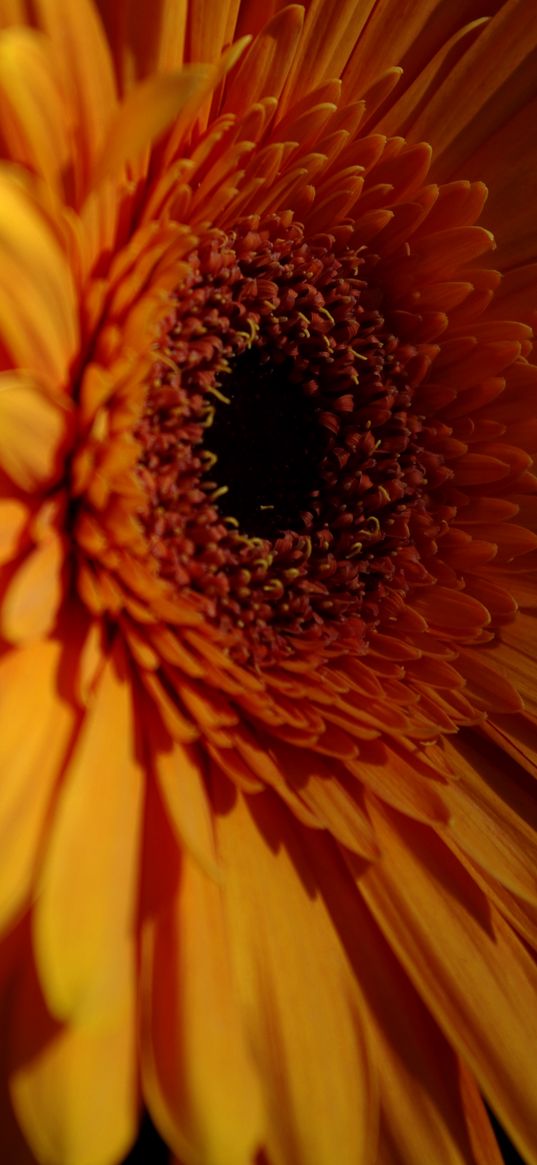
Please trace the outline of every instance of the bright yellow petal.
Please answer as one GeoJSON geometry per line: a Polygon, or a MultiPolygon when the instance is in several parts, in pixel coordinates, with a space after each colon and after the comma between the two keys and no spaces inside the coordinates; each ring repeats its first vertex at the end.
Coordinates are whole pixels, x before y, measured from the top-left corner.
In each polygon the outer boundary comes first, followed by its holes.
{"type": "Polygon", "coordinates": [[[41,1165],[106,1165],[122,1159],[135,1138],[138,1122],[138,1105],[136,1083],[136,1009],[133,977],[125,985],[120,1005],[106,1023],[98,1025],[79,1022],[68,1027],[55,1029],[46,1013],[29,962],[16,987],[10,1019],[9,1041],[12,1059],[16,1066],[10,1082],[14,1108],[25,1135],[41,1165]]]}
{"type": "Polygon", "coordinates": [[[50,43],[35,30],[17,27],[6,30],[0,37],[0,126],[12,160],[22,163],[37,173],[59,193],[61,186],[62,170],[67,167],[69,154],[66,110],[58,84],[50,43]]]}
{"type": "Polygon", "coordinates": [[[139,838],[142,807],[142,777],[135,751],[135,741],[129,678],[121,651],[116,648],[103,671],[94,701],[87,713],[56,809],[43,870],[35,920],[36,957],[49,1007],[58,1017],[87,1017],[110,1013],[118,1004],[131,972],[132,946],[138,884],[139,838]]]}
{"type": "Polygon", "coordinates": [[[0,628],[5,639],[9,642],[19,644],[38,639],[49,633],[54,626],[64,594],[64,566],[65,550],[64,541],[53,532],[34,549],[29,552],[10,580],[4,593],[0,615],[0,628]]]}
{"type": "Polygon", "coordinates": [[[0,169],[0,332],[3,342],[12,355],[14,364],[40,375],[59,389],[63,387],[70,364],[77,350],[78,329],[72,280],[66,259],[44,215],[39,213],[37,205],[7,167],[0,169]]]}
{"type": "Polygon", "coordinates": [[[0,768],[2,772],[2,795],[0,803],[0,843],[2,854],[0,866],[0,918],[3,928],[30,895],[36,871],[38,855],[53,790],[60,774],[76,723],[76,711],[60,696],[58,671],[62,652],[59,642],[47,641],[4,654],[0,666],[0,768]]]}
{"type": "Polygon", "coordinates": [[[68,415],[66,407],[52,401],[33,378],[21,371],[0,372],[0,455],[2,467],[17,484],[28,491],[37,485],[53,480],[57,476],[61,465],[59,455],[66,436],[68,415]]]}
{"type": "MultiPolygon", "coordinates": [[[[171,903],[166,904],[146,925],[144,945],[144,982],[147,1013],[143,1059],[144,1089],[151,1111],[168,1143],[186,1165],[250,1165],[264,1133],[257,1075],[246,1042],[230,960],[229,943],[223,909],[221,888],[186,851],[181,857],[178,889],[171,903]]],[[[210,824],[207,820],[203,848],[214,850],[210,824]]],[[[165,878],[165,856],[160,842],[160,877],[165,878]]],[[[181,790],[180,770],[175,776],[181,790]]]]}

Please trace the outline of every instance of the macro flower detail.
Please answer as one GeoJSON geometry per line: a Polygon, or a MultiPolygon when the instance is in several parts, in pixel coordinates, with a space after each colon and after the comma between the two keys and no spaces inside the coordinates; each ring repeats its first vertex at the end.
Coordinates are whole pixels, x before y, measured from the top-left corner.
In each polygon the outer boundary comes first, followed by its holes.
{"type": "Polygon", "coordinates": [[[0,906],[5,1043],[2,1071],[2,1153],[18,1165],[115,1165],[130,1151],[144,1106],[180,1165],[460,1165],[499,1165],[485,1100],[529,1162],[537,1162],[535,1082],[536,921],[535,746],[536,368],[532,361],[536,247],[528,159],[534,144],[534,45],[521,2],[417,4],[404,14],[395,0],[211,3],[0,0],[0,456],[2,852],[0,906]]]}

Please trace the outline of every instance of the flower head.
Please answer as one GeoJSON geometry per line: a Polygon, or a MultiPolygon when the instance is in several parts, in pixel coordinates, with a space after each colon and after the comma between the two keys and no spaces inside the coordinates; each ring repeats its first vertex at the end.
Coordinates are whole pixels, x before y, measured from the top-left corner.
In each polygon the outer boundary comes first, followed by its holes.
{"type": "Polygon", "coordinates": [[[524,144],[534,131],[533,49],[520,2],[466,5],[377,3],[156,3],[37,0],[32,6],[0,0],[0,410],[2,599],[0,607],[3,765],[1,943],[7,1038],[4,1072],[7,1158],[53,1165],[112,1165],[130,1148],[144,1102],[174,1155],[188,1165],[366,1165],[491,1165],[499,1159],[480,1093],[493,1107],[530,1161],[537,1160],[534,1063],[536,970],[535,711],[535,367],[531,362],[535,235],[524,144]]]}

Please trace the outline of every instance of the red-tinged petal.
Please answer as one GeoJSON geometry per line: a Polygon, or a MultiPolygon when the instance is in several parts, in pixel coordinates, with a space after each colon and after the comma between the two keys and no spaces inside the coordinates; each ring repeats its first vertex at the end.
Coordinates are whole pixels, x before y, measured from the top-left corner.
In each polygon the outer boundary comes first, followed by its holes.
{"type": "Polygon", "coordinates": [[[52,532],[46,540],[28,553],[9,582],[3,597],[0,625],[4,638],[12,643],[19,644],[41,638],[50,632],[54,626],[64,594],[64,582],[63,578],[65,547],[62,539],[52,532]]]}
{"type": "Polygon", "coordinates": [[[292,4],[282,9],[272,20],[266,24],[262,31],[247,50],[235,76],[231,79],[226,93],[224,109],[239,114],[246,112],[250,106],[266,97],[279,97],[286,80],[297,49],[304,18],[303,8],[297,4],[292,4]]]}
{"type": "MultiPolygon", "coordinates": [[[[144,925],[142,968],[145,1019],[142,1056],[143,1083],[146,1098],[156,1122],[171,1147],[186,1165],[196,1165],[200,1161],[221,1165],[231,1161],[248,1165],[261,1141],[264,1130],[257,1075],[246,1041],[232,967],[220,885],[201,868],[196,859],[184,852],[181,859],[179,885],[174,900],[144,925]]],[[[211,853],[211,865],[217,864],[209,816],[205,819],[201,847],[211,853]]]]}
{"type": "Polygon", "coordinates": [[[53,791],[62,771],[77,721],[76,712],[60,693],[58,673],[62,654],[61,644],[50,640],[6,653],[0,664],[0,763],[3,776],[0,809],[0,830],[3,859],[1,864],[0,911],[3,927],[19,911],[35,886],[39,849],[45,829],[53,791]],[[30,690],[33,694],[30,708],[27,699],[30,690]]]}
{"type": "Polygon", "coordinates": [[[259,795],[246,804],[240,795],[232,809],[225,812],[225,788],[219,784],[215,789],[217,847],[226,888],[224,901],[247,1038],[259,1070],[267,1121],[265,1147],[275,1165],[290,1161],[300,1165],[333,1165],[335,1144],[340,1164],[374,1161],[376,1137],[376,1099],[360,1015],[360,1003],[329,916],[319,896],[310,892],[312,872],[300,844],[299,827],[270,795],[259,795]],[[304,952],[308,952],[308,971],[304,975],[304,952]]]}
{"type": "Polygon", "coordinates": [[[311,0],[307,7],[304,30],[285,92],[287,100],[294,94],[300,95],[323,80],[341,76],[357,37],[360,26],[371,6],[371,0],[366,0],[361,13],[357,14],[354,0],[342,0],[334,11],[321,0],[311,0]]]}
{"type": "Polygon", "coordinates": [[[535,964],[500,916],[488,905],[487,900],[441,842],[431,837],[431,832],[418,825],[403,828],[389,810],[372,810],[381,845],[387,847],[385,859],[369,867],[359,877],[360,889],[387,939],[451,1042],[475,1074],[481,1088],[523,1153],[535,1158],[537,1120],[534,1081],[535,1010],[534,1003],[537,979],[535,964]]]}
{"type": "Polygon", "coordinates": [[[537,775],[537,720],[534,715],[526,712],[520,714],[501,716],[496,721],[491,717],[485,727],[486,736],[510,756],[533,777],[537,775]]]}
{"type": "Polygon", "coordinates": [[[469,487],[489,484],[504,479],[509,474],[509,465],[500,458],[477,452],[469,452],[458,458],[455,465],[456,481],[458,487],[469,487]]]}
{"type": "MultiPolygon", "coordinates": [[[[238,38],[234,35],[237,16],[241,7],[239,0],[223,0],[215,10],[212,0],[200,0],[194,5],[185,5],[188,9],[187,34],[185,48],[185,59],[195,62],[200,61],[214,62],[218,60],[225,46],[238,38]]],[[[249,34],[252,29],[246,28],[244,33],[249,34]]],[[[242,30],[238,35],[243,36],[242,30]]]]}
{"type": "Polygon", "coordinates": [[[392,104],[385,115],[381,117],[379,125],[389,135],[396,132],[407,134],[413,123],[431,98],[443,77],[450,72],[463,54],[467,52],[476,37],[480,35],[488,21],[489,17],[481,17],[460,28],[450,37],[446,39],[435,55],[418,74],[416,78],[392,104]]]}
{"type": "Polygon", "coordinates": [[[530,712],[537,712],[537,695],[535,691],[535,671],[537,623],[533,614],[519,611],[515,620],[511,623],[506,624],[501,628],[497,641],[487,649],[487,661],[494,668],[501,674],[507,675],[530,712]]]}
{"type": "MultiPolygon", "coordinates": [[[[111,6],[107,0],[97,0],[97,5],[114,58],[116,73],[121,91],[126,92],[139,80],[152,73],[177,69],[183,64],[184,41],[187,16],[187,6],[185,2],[178,3],[174,0],[154,0],[151,9],[151,20],[147,21],[147,14],[144,8],[127,0],[119,0],[111,6]]],[[[196,59],[207,61],[208,57],[206,53],[196,59]]]]}
{"type": "Polygon", "coordinates": [[[501,285],[488,312],[489,318],[496,319],[516,319],[526,322],[535,330],[537,323],[537,309],[534,305],[537,301],[537,263],[523,263],[522,266],[504,273],[501,285]]]}
{"type": "Polygon", "coordinates": [[[113,1013],[127,986],[132,970],[133,927],[138,883],[139,837],[142,807],[142,777],[136,752],[131,694],[123,654],[117,646],[101,675],[93,703],[88,710],[57,805],[41,878],[35,919],[34,940],[39,971],[50,1008],[58,1017],[79,1017],[98,1022],[113,1013]]]}
{"type": "Polygon", "coordinates": [[[490,712],[500,712],[511,713],[521,711],[524,706],[521,698],[508,677],[487,662],[486,650],[462,649],[457,660],[457,668],[466,681],[466,692],[476,706],[490,712]]]}
{"type": "MultiPolygon", "coordinates": [[[[428,140],[435,150],[435,171],[443,177],[450,177],[460,160],[465,160],[473,149],[497,127],[498,119],[505,120],[505,94],[499,101],[499,94],[504,84],[530,55],[535,45],[535,29],[528,30],[524,0],[511,0],[508,4],[502,5],[455,67],[437,88],[412,126],[410,137],[414,140],[428,140]]],[[[516,85],[510,90],[513,104],[517,100],[516,85]]]]}
{"type": "Polygon", "coordinates": [[[458,360],[450,361],[449,365],[444,372],[442,354],[441,352],[435,363],[435,379],[452,378],[459,391],[475,383],[483,381],[489,377],[498,375],[511,365],[520,353],[520,344],[515,340],[499,340],[494,342],[474,344],[472,351],[458,360]]]}
{"type": "Polygon", "coordinates": [[[455,638],[465,628],[466,634],[476,632],[490,622],[490,616],[483,606],[464,592],[440,586],[421,590],[413,602],[414,609],[428,621],[434,634],[436,630],[450,631],[455,638]]]}
{"type": "Polygon", "coordinates": [[[61,453],[65,451],[68,416],[67,409],[61,400],[56,402],[46,395],[41,386],[29,375],[18,370],[11,372],[0,372],[0,454],[3,468],[17,485],[28,491],[57,477],[61,468],[61,453]]]}
{"type": "MultiPolygon", "coordinates": [[[[533,54],[529,56],[526,67],[525,84],[526,93],[517,93],[521,86],[519,78],[508,87],[523,105],[514,115],[508,118],[503,96],[500,102],[500,128],[487,134],[479,149],[457,165],[471,176],[477,173],[486,181],[490,191],[490,197],[486,212],[486,221],[495,234],[499,248],[494,260],[502,271],[524,264],[533,263],[537,257],[537,231],[529,209],[535,189],[535,177],[531,162],[537,142],[536,131],[537,101],[533,98],[534,80],[533,54]]],[[[530,295],[523,308],[523,318],[527,313],[534,324],[534,302],[530,295]]],[[[461,146],[465,154],[470,145],[463,140],[461,146]]]]}

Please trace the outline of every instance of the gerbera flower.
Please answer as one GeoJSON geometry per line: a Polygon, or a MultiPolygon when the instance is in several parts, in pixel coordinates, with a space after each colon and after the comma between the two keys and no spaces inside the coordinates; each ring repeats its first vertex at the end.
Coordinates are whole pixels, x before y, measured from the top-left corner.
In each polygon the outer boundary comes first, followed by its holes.
{"type": "Polygon", "coordinates": [[[2,584],[1,958],[4,1016],[2,1160],[50,1165],[114,1165],[132,1145],[144,1103],[176,1159],[191,1165],[495,1165],[500,1159],[481,1096],[486,1098],[530,1163],[537,1161],[535,794],[537,763],[535,655],[535,367],[529,362],[537,238],[529,177],[535,134],[535,30],[523,1],[401,4],[401,0],[275,2],[0,0],[0,408],[2,584]]]}

